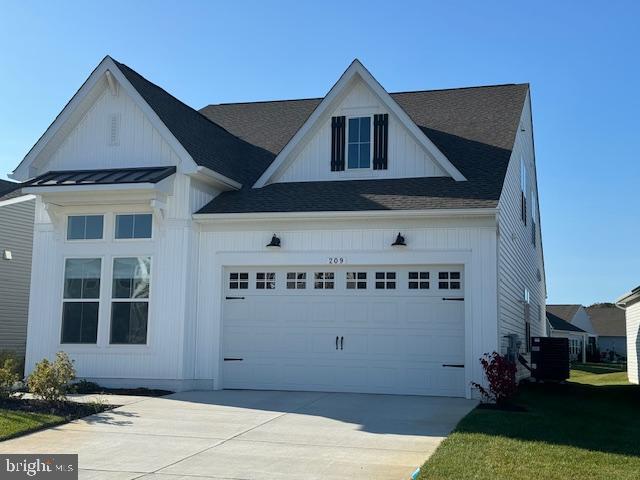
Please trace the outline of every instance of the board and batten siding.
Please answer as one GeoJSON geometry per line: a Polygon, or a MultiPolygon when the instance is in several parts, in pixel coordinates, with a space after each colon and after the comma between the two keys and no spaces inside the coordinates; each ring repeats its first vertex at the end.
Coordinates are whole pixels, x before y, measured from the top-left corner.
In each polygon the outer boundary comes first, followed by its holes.
{"type": "Polygon", "coordinates": [[[193,365],[185,364],[185,348],[192,346],[195,329],[194,296],[194,281],[190,276],[196,269],[198,237],[190,213],[191,195],[189,178],[181,174],[176,174],[173,194],[167,198],[167,206],[164,216],[153,211],[153,239],[129,240],[113,240],[115,214],[121,212],[152,212],[148,203],[117,204],[124,200],[120,194],[113,204],[60,208],[60,217],[52,222],[41,201],[37,203],[33,259],[26,365],[27,374],[41,358],[53,358],[58,351],[66,351],[75,362],[78,377],[91,379],[105,386],[150,386],[172,389],[190,388],[183,379],[193,377],[193,365]],[[113,257],[151,256],[151,274],[147,345],[109,345],[112,269],[113,257]],[[83,345],[61,344],[61,321],[64,267],[65,258],[102,258],[101,287],[97,344],[83,345]],[[65,216],[73,214],[104,214],[104,239],[95,241],[66,241],[65,236],[65,216]]]}
{"type": "Polygon", "coordinates": [[[635,302],[627,306],[626,311],[626,328],[627,350],[627,365],[628,377],[630,382],[636,384],[640,384],[639,363],[638,358],[640,354],[640,300],[636,300],[635,302]]]}
{"type": "Polygon", "coordinates": [[[430,156],[393,114],[389,112],[374,92],[359,79],[348,91],[346,95],[331,113],[320,120],[319,125],[304,145],[300,147],[295,157],[284,172],[272,182],[294,182],[361,179],[366,178],[404,178],[438,176],[449,176],[430,156]],[[330,165],[331,153],[331,117],[340,115],[351,116],[372,116],[381,113],[389,113],[388,170],[361,169],[338,171],[331,171],[330,165]]]}
{"type": "Polygon", "coordinates": [[[179,165],[180,158],[151,123],[143,112],[122,88],[118,89],[118,95],[113,95],[108,88],[105,88],[94,103],[74,128],[68,133],[60,146],[53,152],[44,166],[39,169],[39,174],[45,171],[96,168],[122,168],[179,165]],[[112,119],[115,119],[116,137],[113,143],[111,137],[112,119]]]}
{"type": "Polygon", "coordinates": [[[547,336],[545,307],[546,303],[546,291],[539,209],[536,205],[537,215],[536,224],[537,228],[536,245],[532,245],[531,198],[531,188],[538,196],[533,139],[530,102],[527,94],[502,192],[499,202],[498,273],[498,303],[499,331],[502,353],[506,353],[508,342],[505,336],[509,334],[517,334],[523,342],[522,352],[524,350],[525,328],[525,315],[524,292],[526,287],[530,293],[531,336],[547,336]],[[529,188],[527,194],[527,221],[526,226],[521,218],[521,191],[520,187],[521,157],[526,165],[529,188]]]}
{"type": "Polygon", "coordinates": [[[194,351],[195,379],[201,382],[213,381],[216,388],[221,388],[221,371],[223,267],[237,265],[327,266],[329,257],[343,257],[347,265],[460,264],[459,258],[467,258],[468,262],[465,272],[465,301],[471,323],[471,331],[466,331],[465,349],[470,366],[470,379],[482,383],[483,377],[479,362],[474,361],[485,351],[497,348],[496,247],[495,217],[484,219],[442,219],[414,220],[398,218],[397,220],[291,221],[240,223],[205,223],[201,225],[199,257],[198,261],[197,332],[194,351]],[[409,245],[406,249],[398,250],[390,246],[400,228],[409,245]],[[282,248],[275,252],[265,248],[275,231],[282,240],[282,248]]]}
{"type": "Polygon", "coordinates": [[[35,210],[35,198],[29,195],[0,202],[0,351],[15,352],[19,358],[24,357],[27,332],[27,325],[32,254],[34,214],[35,210]],[[11,260],[4,259],[5,250],[11,252],[11,260]]]}

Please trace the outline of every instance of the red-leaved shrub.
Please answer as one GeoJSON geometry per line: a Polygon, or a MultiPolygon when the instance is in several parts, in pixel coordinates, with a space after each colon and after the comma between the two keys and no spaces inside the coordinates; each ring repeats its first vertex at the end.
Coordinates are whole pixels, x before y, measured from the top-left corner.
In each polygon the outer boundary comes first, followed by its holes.
{"type": "Polygon", "coordinates": [[[484,402],[494,402],[497,404],[502,404],[514,396],[517,391],[516,376],[516,365],[505,357],[494,351],[492,354],[485,353],[480,361],[488,381],[488,389],[478,383],[472,382],[472,386],[478,389],[482,397],[484,402]]]}

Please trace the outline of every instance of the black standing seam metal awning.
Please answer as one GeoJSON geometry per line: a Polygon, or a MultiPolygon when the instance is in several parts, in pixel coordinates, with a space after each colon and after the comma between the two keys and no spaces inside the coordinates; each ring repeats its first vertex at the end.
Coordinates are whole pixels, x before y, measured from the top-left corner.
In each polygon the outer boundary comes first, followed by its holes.
{"type": "Polygon", "coordinates": [[[21,187],[40,187],[53,186],[86,185],[126,184],[139,183],[157,183],[176,172],[176,166],[168,167],[151,167],[95,170],[78,170],[56,171],[47,172],[33,179],[22,184],[21,187]]]}

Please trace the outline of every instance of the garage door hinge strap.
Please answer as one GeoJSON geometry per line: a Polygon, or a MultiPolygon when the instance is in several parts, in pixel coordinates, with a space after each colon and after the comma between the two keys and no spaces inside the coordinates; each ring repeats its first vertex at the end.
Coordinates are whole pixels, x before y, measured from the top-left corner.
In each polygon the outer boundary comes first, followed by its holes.
{"type": "Polygon", "coordinates": [[[242,296],[226,296],[225,298],[228,300],[243,300],[246,298],[242,296]]]}
{"type": "Polygon", "coordinates": [[[464,297],[443,297],[442,300],[445,301],[464,301],[464,297]]]}
{"type": "Polygon", "coordinates": [[[243,358],[225,358],[222,360],[227,361],[243,361],[243,358]]]}
{"type": "Polygon", "coordinates": [[[464,368],[464,364],[444,364],[441,366],[445,367],[462,368],[464,368]]]}

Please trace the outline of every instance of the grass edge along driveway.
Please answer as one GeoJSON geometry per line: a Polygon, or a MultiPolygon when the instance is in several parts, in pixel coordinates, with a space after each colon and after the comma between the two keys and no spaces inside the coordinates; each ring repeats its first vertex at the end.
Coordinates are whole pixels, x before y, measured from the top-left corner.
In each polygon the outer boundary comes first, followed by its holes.
{"type": "Polygon", "coordinates": [[[589,365],[574,365],[569,383],[563,385],[541,384],[523,385],[515,402],[527,408],[527,412],[512,412],[476,409],[464,418],[421,469],[420,480],[505,479],[617,479],[637,479],[640,471],[640,387],[628,384],[626,373],[614,366],[589,365]]]}
{"type": "Polygon", "coordinates": [[[36,431],[44,428],[57,425],[66,422],[65,418],[58,415],[35,412],[29,412],[0,408],[0,441],[5,440],[36,431]]]}

